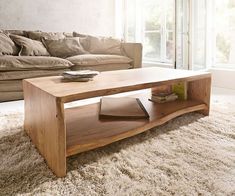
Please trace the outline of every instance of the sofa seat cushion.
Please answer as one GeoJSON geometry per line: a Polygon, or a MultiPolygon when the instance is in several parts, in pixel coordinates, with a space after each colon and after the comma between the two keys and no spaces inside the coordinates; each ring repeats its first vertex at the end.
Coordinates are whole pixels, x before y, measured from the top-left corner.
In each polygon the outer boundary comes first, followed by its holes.
{"type": "Polygon", "coordinates": [[[0,81],[0,93],[2,92],[6,92],[23,91],[22,84],[22,80],[9,80],[5,81],[0,81]]]}
{"type": "Polygon", "coordinates": [[[48,76],[52,76],[61,75],[64,71],[68,71],[71,69],[62,69],[58,70],[36,70],[20,71],[16,71],[0,72],[0,81],[12,80],[16,80],[30,78],[39,77],[48,76]]]}
{"type": "Polygon", "coordinates": [[[18,100],[23,99],[23,91],[14,91],[12,92],[0,92],[0,102],[9,101],[18,100]]]}
{"type": "Polygon", "coordinates": [[[6,56],[0,56],[0,71],[8,71],[27,70],[35,70],[39,69],[43,70],[62,69],[70,67],[73,65],[72,63],[65,59],[63,59],[55,57],[49,57],[37,56],[39,57],[33,56],[8,56],[4,55],[6,56]]]}
{"type": "Polygon", "coordinates": [[[19,54],[19,56],[49,56],[49,54],[47,50],[41,41],[33,40],[22,36],[14,35],[10,35],[11,39],[21,48],[19,54]]]}
{"type": "Polygon", "coordinates": [[[106,65],[93,65],[85,66],[85,67],[80,65],[76,65],[71,68],[71,69],[75,71],[79,70],[83,70],[85,69],[98,71],[102,72],[103,71],[111,71],[120,70],[124,70],[132,68],[133,67],[129,64],[108,64],[106,65]]]}
{"type": "Polygon", "coordinates": [[[15,44],[10,38],[8,35],[2,32],[0,32],[0,55],[14,55],[18,54],[19,50],[15,44]]]}
{"type": "Polygon", "coordinates": [[[128,64],[132,62],[132,59],[129,58],[125,56],[116,55],[112,55],[94,54],[86,54],[82,55],[79,55],[67,58],[67,59],[75,65],[86,66],[100,65],[115,64],[128,64]]]}

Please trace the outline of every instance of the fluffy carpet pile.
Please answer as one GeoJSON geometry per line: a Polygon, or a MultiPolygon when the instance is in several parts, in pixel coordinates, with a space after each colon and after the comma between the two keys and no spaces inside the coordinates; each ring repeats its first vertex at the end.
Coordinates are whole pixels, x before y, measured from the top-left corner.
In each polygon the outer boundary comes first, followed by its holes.
{"type": "Polygon", "coordinates": [[[66,178],[56,178],[47,166],[43,159],[36,150],[23,130],[23,113],[8,114],[0,113],[0,195],[111,195],[226,195],[235,195],[235,112],[225,112],[225,108],[220,108],[216,110],[214,106],[209,117],[205,117],[197,113],[188,114],[177,118],[160,127],[148,131],[142,134],[115,143],[105,147],[84,153],[68,158],[67,163],[68,172],[66,178]]]}

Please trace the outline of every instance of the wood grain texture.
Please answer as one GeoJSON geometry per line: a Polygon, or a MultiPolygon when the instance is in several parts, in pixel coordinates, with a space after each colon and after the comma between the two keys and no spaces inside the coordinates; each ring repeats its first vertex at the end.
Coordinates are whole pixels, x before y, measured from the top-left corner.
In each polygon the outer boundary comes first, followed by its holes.
{"type": "Polygon", "coordinates": [[[177,101],[159,104],[148,101],[150,94],[142,94],[134,97],[139,97],[148,112],[150,116],[149,121],[148,119],[128,120],[99,120],[99,103],[89,105],[75,108],[66,109],[65,113],[67,132],[67,156],[68,156],[99,147],[103,146],[122,139],[138,134],[156,126],[160,125],[180,115],[190,112],[206,109],[206,106],[203,102],[191,100],[185,101],[177,101]]]}
{"type": "Polygon", "coordinates": [[[131,91],[149,88],[171,83],[175,82],[190,81],[201,79],[205,78],[210,77],[210,74],[205,72],[199,72],[183,70],[176,70],[172,69],[160,68],[151,67],[151,68],[134,69],[130,70],[124,70],[103,72],[99,75],[94,78],[94,80],[87,83],[77,82],[63,83],[60,76],[38,78],[28,79],[26,80],[31,83],[35,86],[47,92],[55,97],[59,98],[64,103],[82,99],[101,96],[114,94],[131,91]]]}
{"type": "Polygon", "coordinates": [[[200,101],[206,104],[206,109],[199,111],[201,113],[205,115],[209,115],[210,108],[210,104],[211,86],[211,77],[210,77],[203,79],[199,80],[195,80],[195,81],[188,82],[188,98],[191,99],[200,101]]]}
{"type": "Polygon", "coordinates": [[[76,82],[66,83],[61,82],[61,77],[49,77],[29,79],[23,81],[24,94],[25,98],[25,123],[24,127],[26,131],[47,162],[49,166],[58,177],[62,177],[66,175],[66,157],[78,153],[106,145],[111,143],[137,134],[164,123],[180,115],[194,111],[198,111],[206,115],[210,114],[209,113],[211,79],[210,73],[204,73],[189,71],[158,68],[147,68],[145,69],[137,69],[107,72],[103,72],[92,81],[87,83],[80,83],[76,82]],[[150,88],[155,89],[163,85],[171,85],[178,82],[188,82],[188,100],[184,101],[177,101],[161,104],[159,104],[148,101],[149,95],[144,94],[139,96],[150,116],[150,119],[130,120],[101,120],[98,115],[99,111],[99,103],[64,110],[64,103],[77,100],[120,93],[125,92],[150,88]]]}
{"type": "Polygon", "coordinates": [[[66,175],[66,154],[65,156],[66,148],[66,138],[64,122],[64,108],[62,103],[56,100],[56,98],[38,88],[36,88],[26,81],[23,81],[24,92],[25,102],[25,116],[24,129],[28,134],[39,151],[45,159],[49,166],[52,170],[58,177],[62,177],[66,175]]]}

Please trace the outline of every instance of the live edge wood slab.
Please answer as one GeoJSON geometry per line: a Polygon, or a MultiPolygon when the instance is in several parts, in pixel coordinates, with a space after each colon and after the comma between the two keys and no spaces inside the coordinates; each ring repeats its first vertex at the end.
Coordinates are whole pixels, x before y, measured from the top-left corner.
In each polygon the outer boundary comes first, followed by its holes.
{"type": "Polygon", "coordinates": [[[23,84],[25,104],[25,117],[24,128],[27,133],[41,154],[45,159],[48,165],[58,177],[64,177],[66,174],[66,157],[82,152],[106,145],[111,143],[137,134],[164,123],[180,115],[190,112],[197,111],[205,115],[209,115],[211,80],[211,73],[169,69],[161,68],[143,68],[128,70],[103,72],[94,78],[94,80],[86,83],[77,82],[63,83],[60,76],[29,79],[24,80],[23,84]],[[147,91],[134,96],[140,99],[151,117],[149,119],[129,120],[103,120],[99,119],[99,103],[91,104],[73,108],[65,109],[64,104],[73,101],[95,97],[103,96],[144,89],[154,89],[164,85],[170,85],[179,82],[187,82],[188,86],[188,100],[184,101],[177,101],[161,104],[159,104],[148,101],[150,95],[147,91]]]}

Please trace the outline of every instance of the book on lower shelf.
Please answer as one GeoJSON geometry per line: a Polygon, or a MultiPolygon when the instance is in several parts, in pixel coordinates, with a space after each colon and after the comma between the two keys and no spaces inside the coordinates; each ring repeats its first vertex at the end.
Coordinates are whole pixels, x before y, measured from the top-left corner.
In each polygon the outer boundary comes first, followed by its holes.
{"type": "Polygon", "coordinates": [[[175,93],[160,93],[158,94],[152,94],[152,95],[150,99],[150,101],[156,102],[159,103],[163,103],[176,100],[178,97],[175,93]]]}
{"type": "Polygon", "coordinates": [[[138,98],[124,97],[115,98],[113,97],[103,97],[100,102],[100,111],[99,115],[101,118],[105,118],[128,119],[136,119],[149,118],[149,115],[145,108],[141,102],[138,98]]]}

